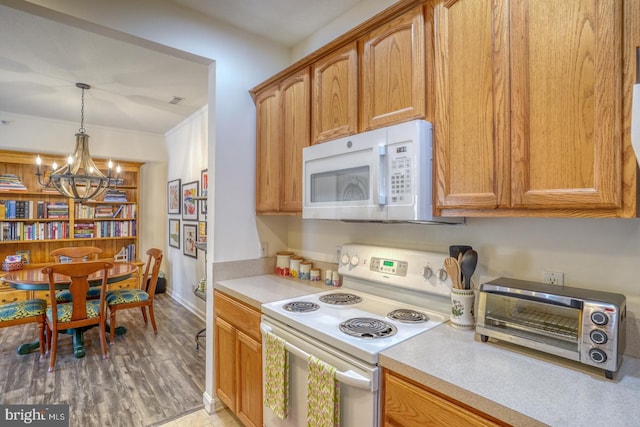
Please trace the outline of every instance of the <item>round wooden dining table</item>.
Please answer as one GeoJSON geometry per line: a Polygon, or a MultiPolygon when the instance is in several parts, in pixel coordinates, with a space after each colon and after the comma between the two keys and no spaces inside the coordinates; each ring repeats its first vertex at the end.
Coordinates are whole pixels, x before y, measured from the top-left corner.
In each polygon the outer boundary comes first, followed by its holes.
{"type": "MultiPolygon", "coordinates": [[[[46,264],[36,268],[31,268],[13,271],[8,273],[2,277],[2,281],[6,282],[13,288],[18,290],[33,291],[49,290],[48,276],[42,273],[42,269],[46,267],[46,264]]],[[[131,277],[138,270],[138,266],[132,263],[122,262],[111,262],[113,266],[108,273],[107,283],[113,283],[125,280],[131,277]]],[[[85,356],[83,332],[85,328],[68,329],[68,331],[73,337],[74,357],[81,358],[85,356]]],[[[54,276],[55,286],[57,290],[67,289],[70,284],[70,277],[56,274],[54,276]]],[[[26,354],[39,349],[39,341],[31,343],[26,343],[19,346],[18,351],[19,354],[26,354]]],[[[95,286],[102,284],[103,271],[101,270],[89,276],[89,286],[95,286]]],[[[127,331],[123,326],[116,328],[116,334],[121,335],[127,331]]]]}

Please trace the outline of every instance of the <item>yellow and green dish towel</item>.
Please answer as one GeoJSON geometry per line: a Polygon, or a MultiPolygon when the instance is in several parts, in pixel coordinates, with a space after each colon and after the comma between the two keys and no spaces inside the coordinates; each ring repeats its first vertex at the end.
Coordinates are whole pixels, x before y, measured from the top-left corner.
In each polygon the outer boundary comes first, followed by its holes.
{"type": "Polygon", "coordinates": [[[264,370],[265,374],[264,404],[273,411],[275,415],[284,420],[288,414],[289,368],[288,353],[285,348],[285,340],[270,333],[267,333],[265,343],[265,366],[264,370]]]}
{"type": "Polygon", "coordinates": [[[335,379],[336,368],[310,355],[308,359],[308,379],[307,402],[307,423],[308,427],[339,427],[340,423],[340,393],[339,382],[335,379]]]}

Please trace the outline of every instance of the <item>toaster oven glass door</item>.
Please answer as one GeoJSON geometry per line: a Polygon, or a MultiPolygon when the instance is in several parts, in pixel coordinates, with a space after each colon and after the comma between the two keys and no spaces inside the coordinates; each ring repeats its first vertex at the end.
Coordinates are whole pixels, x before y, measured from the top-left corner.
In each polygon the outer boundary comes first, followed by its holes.
{"type": "Polygon", "coordinates": [[[517,297],[502,294],[486,293],[485,327],[541,343],[571,351],[578,351],[581,334],[580,327],[581,323],[581,309],[553,304],[550,303],[524,299],[517,297]]]}

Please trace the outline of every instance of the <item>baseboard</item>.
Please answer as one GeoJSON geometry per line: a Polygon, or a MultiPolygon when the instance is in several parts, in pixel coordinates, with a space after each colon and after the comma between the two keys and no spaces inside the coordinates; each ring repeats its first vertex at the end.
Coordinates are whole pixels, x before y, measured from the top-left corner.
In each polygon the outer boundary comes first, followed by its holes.
{"type": "Polygon", "coordinates": [[[203,392],[203,399],[204,409],[208,412],[206,413],[212,414],[226,407],[221,400],[216,397],[212,398],[207,392],[203,392]]]}
{"type": "Polygon", "coordinates": [[[206,313],[199,309],[191,302],[185,299],[180,296],[175,294],[169,290],[167,290],[166,293],[168,296],[180,304],[200,319],[206,322],[206,313]]]}

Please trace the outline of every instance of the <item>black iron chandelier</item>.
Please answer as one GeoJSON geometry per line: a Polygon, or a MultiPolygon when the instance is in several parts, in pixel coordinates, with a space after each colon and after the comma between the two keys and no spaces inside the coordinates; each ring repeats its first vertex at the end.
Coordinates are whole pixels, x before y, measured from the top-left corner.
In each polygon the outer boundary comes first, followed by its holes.
{"type": "Polygon", "coordinates": [[[38,183],[44,187],[52,187],[65,196],[80,202],[94,199],[102,194],[108,189],[116,186],[120,167],[116,167],[116,175],[112,177],[113,164],[110,159],[108,163],[108,171],[106,176],[100,171],[91,158],[89,147],[89,135],[85,133],[84,124],[84,91],[90,89],[90,85],[83,83],[76,83],[76,87],[82,89],[81,119],[79,132],[75,134],[76,140],[76,145],[74,153],[68,157],[67,164],[59,168],[55,162],[52,165],[52,171],[47,178],[41,170],[41,159],[39,154],[36,159],[38,183]]]}

